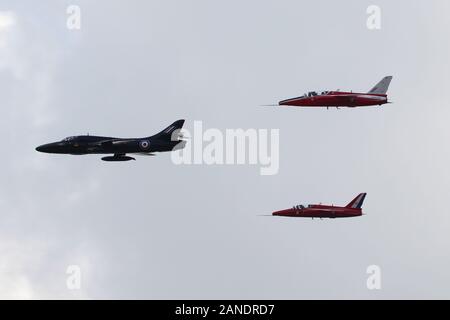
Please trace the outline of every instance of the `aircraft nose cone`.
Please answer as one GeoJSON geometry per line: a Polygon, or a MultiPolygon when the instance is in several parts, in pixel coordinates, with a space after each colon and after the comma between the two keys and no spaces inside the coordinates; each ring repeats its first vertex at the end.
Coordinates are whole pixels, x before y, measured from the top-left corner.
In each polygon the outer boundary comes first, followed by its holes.
{"type": "Polygon", "coordinates": [[[35,150],[39,152],[48,153],[50,153],[52,148],[52,144],[43,144],[45,145],[41,145],[37,147],[36,148],[35,150]]]}
{"type": "Polygon", "coordinates": [[[274,216],[290,216],[291,214],[292,209],[286,209],[282,210],[276,211],[271,214],[274,216]]]}

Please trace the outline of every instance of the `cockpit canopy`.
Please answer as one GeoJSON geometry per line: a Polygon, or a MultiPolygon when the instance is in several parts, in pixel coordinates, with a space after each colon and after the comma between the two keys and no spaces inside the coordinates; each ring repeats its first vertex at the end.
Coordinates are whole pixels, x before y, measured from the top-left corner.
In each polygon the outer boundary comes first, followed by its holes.
{"type": "Polygon", "coordinates": [[[302,97],[312,97],[321,95],[325,95],[329,93],[331,91],[322,91],[318,92],[314,91],[310,91],[312,92],[309,92],[303,95],[302,97]]]}
{"type": "Polygon", "coordinates": [[[76,139],[76,137],[74,136],[70,136],[72,137],[67,137],[62,140],[62,142],[70,142],[76,139]]]}
{"type": "Polygon", "coordinates": [[[298,210],[302,210],[307,208],[311,208],[312,205],[298,205],[294,206],[294,209],[298,210]]]}

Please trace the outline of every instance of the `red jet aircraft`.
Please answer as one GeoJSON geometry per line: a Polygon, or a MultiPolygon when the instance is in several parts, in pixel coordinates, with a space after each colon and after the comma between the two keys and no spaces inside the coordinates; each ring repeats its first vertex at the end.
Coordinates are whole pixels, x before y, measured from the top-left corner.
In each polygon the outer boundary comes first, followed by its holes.
{"type": "Polygon", "coordinates": [[[320,93],[314,92],[310,92],[300,97],[284,100],[279,102],[280,106],[318,107],[354,107],[367,106],[380,105],[388,103],[386,94],[393,76],[387,76],[381,80],[378,84],[367,93],[359,93],[335,91],[324,91],[320,93]]]}
{"type": "Polygon", "coordinates": [[[303,205],[299,205],[295,206],[291,209],[289,209],[273,212],[272,216],[296,217],[319,218],[345,218],[361,216],[363,214],[361,208],[367,193],[361,193],[346,206],[344,207],[315,204],[305,206],[303,205]]]}

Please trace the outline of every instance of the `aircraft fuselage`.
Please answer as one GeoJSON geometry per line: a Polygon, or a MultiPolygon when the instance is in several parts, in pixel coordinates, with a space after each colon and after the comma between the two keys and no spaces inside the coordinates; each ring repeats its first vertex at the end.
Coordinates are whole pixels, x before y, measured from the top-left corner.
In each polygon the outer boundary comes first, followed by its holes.
{"type": "Polygon", "coordinates": [[[351,209],[342,207],[324,206],[317,207],[301,208],[296,207],[289,209],[273,212],[273,216],[297,217],[310,218],[344,218],[362,216],[362,209],[351,209]]]}
{"type": "Polygon", "coordinates": [[[275,216],[291,217],[312,218],[344,218],[357,217],[362,215],[362,205],[364,201],[367,194],[365,193],[360,193],[348,204],[344,207],[331,205],[313,204],[305,206],[303,205],[297,205],[292,208],[273,212],[272,215],[275,216]]]}
{"type": "Polygon", "coordinates": [[[109,137],[93,136],[74,136],[69,140],[65,140],[42,145],[36,148],[36,150],[44,153],[63,154],[81,155],[86,154],[115,154],[138,153],[146,153],[170,151],[181,142],[179,141],[158,141],[157,139],[147,138],[125,138],[127,139],[109,137]]]}
{"type": "Polygon", "coordinates": [[[59,154],[86,155],[84,154],[111,154],[113,155],[101,159],[105,161],[124,161],[135,160],[131,157],[125,155],[128,154],[138,154],[153,155],[154,152],[165,152],[174,150],[176,148],[180,149],[184,147],[186,143],[184,140],[179,140],[180,136],[179,131],[184,124],[184,120],[178,120],[168,127],[159,133],[149,137],[141,138],[118,138],[110,137],[85,135],[69,137],[57,142],[54,142],[42,145],[36,148],[37,151],[46,153],[59,154]]]}
{"type": "Polygon", "coordinates": [[[386,94],[382,94],[356,93],[348,92],[332,91],[324,94],[316,95],[308,95],[290,99],[287,99],[279,102],[279,106],[288,106],[311,107],[356,107],[365,106],[382,105],[388,103],[386,94]]]}

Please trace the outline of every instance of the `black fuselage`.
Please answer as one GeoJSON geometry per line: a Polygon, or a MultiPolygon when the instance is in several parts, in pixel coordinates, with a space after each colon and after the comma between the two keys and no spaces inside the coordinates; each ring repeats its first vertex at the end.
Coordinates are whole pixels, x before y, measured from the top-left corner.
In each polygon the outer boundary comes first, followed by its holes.
{"type": "Polygon", "coordinates": [[[84,154],[115,154],[138,153],[146,153],[172,151],[175,146],[176,146],[183,141],[164,141],[152,138],[129,138],[123,139],[119,138],[95,136],[78,136],[67,138],[61,141],[42,145],[36,148],[37,151],[48,153],[61,154],[83,155],[84,154]]]}
{"type": "Polygon", "coordinates": [[[178,133],[184,123],[184,120],[178,120],[161,132],[153,136],[142,138],[120,138],[86,135],[69,137],[57,142],[42,145],[36,148],[37,151],[46,153],[79,155],[90,154],[112,154],[115,156],[103,158],[103,160],[110,161],[120,161],[133,160],[133,158],[124,156],[128,153],[135,154],[151,154],[155,152],[161,152],[172,151],[175,147],[180,148],[184,148],[185,141],[179,139],[178,133]]]}

